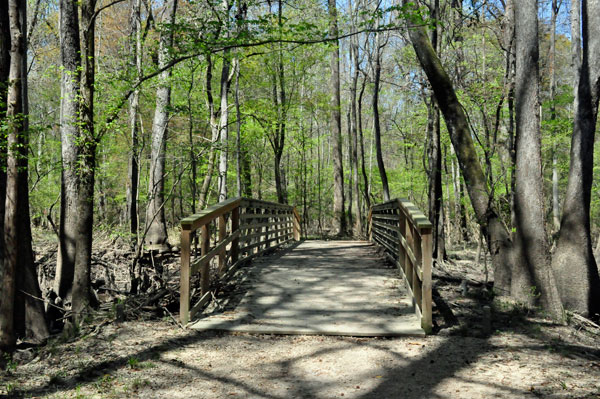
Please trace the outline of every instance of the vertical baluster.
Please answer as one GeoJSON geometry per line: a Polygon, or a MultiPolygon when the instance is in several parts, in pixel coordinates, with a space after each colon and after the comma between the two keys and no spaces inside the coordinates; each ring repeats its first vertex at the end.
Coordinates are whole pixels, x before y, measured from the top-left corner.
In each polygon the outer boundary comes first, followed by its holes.
{"type": "MultiPolygon", "coordinates": [[[[240,227],[240,209],[241,208],[237,207],[232,210],[231,234],[235,234],[239,231],[240,227]]],[[[231,261],[232,267],[238,261],[239,257],[239,244],[240,240],[238,234],[238,237],[232,240],[231,249],[231,261]]]]}
{"type": "MultiPolygon", "coordinates": [[[[208,292],[210,285],[210,262],[205,262],[201,270],[201,296],[208,292]]],[[[201,256],[205,255],[209,252],[210,246],[210,235],[209,224],[207,223],[201,227],[201,256]]]]}
{"type": "MultiPolygon", "coordinates": [[[[218,243],[220,243],[226,238],[226,234],[227,220],[224,214],[218,217],[218,243]]],[[[218,273],[220,277],[224,274],[226,266],[226,248],[223,248],[221,252],[219,253],[218,258],[218,273]]]]}

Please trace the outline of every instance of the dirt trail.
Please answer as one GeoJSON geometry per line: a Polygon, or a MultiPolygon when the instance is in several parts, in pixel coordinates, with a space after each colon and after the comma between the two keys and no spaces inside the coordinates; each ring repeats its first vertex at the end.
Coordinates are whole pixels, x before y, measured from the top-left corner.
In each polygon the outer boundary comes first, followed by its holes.
{"type": "MultiPolygon", "coordinates": [[[[144,320],[152,312],[133,312],[128,315],[135,320],[118,324],[111,310],[98,315],[96,321],[82,329],[78,338],[69,340],[54,338],[44,347],[19,350],[6,369],[0,371],[0,397],[73,398],[260,398],[272,399],[303,398],[528,398],[600,398],[600,329],[585,329],[583,325],[559,326],[531,316],[528,311],[510,303],[491,302],[483,268],[474,261],[474,250],[451,255],[452,261],[434,269],[434,313],[435,335],[421,338],[361,338],[326,336],[284,336],[205,332],[182,330],[165,309],[164,319],[144,320]],[[492,333],[484,337],[484,304],[492,306],[492,333]]],[[[165,260],[163,276],[176,276],[177,259],[165,260]]],[[[236,287],[224,287],[223,291],[231,293],[236,287]]]]}
{"type": "Polygon", "coordinates": [[[600,360],[597,347],[569,344],[569,328],[545,326],[545,331],[534,330],[528,333],[497,333],[488,338],[452,336],[435,336],[424,338],[397,338],[393,339],[250,335],[184,331],[163,320],[107,325],[100,334],[68,343],[49,345],[31,362],[16,368],[2,377],[0,385],[6,394],[7,386],[16,397],[81,398],[326,398],[513,398],[534,397],[557,398],[600,398],[600,360]]]}

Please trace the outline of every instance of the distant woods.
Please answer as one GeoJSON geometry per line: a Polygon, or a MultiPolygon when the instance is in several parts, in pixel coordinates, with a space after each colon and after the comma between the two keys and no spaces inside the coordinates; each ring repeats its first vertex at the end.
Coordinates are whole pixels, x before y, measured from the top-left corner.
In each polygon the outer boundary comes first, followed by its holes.
{"type": "Polygon", "coordinates": [[[446,262],[452,249],[483,240],[493,264],[495,294],[510,296],[562,321],[565,309],[594,317],[600,309],[600,283],[595,255],[600,251],[600,194],[594,170],[595,135],[600,84],[600,1],[487,1],[435,0],[395,3],[349,0],[343,2],[223,0],[214,1],[0,0],[0,243],[0,350],[10,352],[19,336],[42,340],[61,317],[49,303],[70,309],[73,323],[84,321],[87,311],[97,305],[90,281],[94,232],[104,231],[129,243],[135,256],[128,268],[130,295],[147,291],[141,257],[148,251],[169,251],[178,245],[174,234],[181,218],[227,198],[240,195],[296,205],[309,237],[331,235],[365,238],[370,205],[395,197],[407,197],[427,213],[434,227],[434,257],[446,262]],[[58,256],[52,287],[40,287],[36,275],[31,228],[56,236],[58,256]]]}

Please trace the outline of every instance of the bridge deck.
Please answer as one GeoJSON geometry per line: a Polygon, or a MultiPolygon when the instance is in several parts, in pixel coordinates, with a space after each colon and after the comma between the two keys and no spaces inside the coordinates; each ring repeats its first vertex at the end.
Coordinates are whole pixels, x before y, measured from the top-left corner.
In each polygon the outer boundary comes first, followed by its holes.
{"type": "Polygon", "coordinates": [[[189,328],[201,330],[219,330],[267,334],[312,334],[327,335],[374,336],[424,335],[410,298],[395,269],[385,264],[372,244],[359,241],[304,241],[292,249],[254,260],[247,278],[243,284],[245,292],[234,309],[213,313],[191,323],[189,328]]]}

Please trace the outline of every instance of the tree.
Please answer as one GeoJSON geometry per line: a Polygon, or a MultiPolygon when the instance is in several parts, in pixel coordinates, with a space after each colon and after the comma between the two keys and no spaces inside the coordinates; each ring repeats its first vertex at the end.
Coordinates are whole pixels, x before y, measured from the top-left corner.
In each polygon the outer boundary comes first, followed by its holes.
{"type": "MultiPolygon", "coordinates": [[[[147,233],[145,237],[145,242],[152,249],[165,249],[168,245],[164,207],[165,201],[164,194],[165,180],[165,156],[167,141],[167,131],[169,119],[169,109],[171,98],[171,69],[169,68],[160,73],[158,86],[156,94],[156,104],[152,127],[151,150],[151,157],[149,175],[148,192],[149,200],[146,211],[146,225],[147,233]]],[[[177,8],[177,0],[172,0],[166,3],[162,20],[163,26],[160,34],[158,56],[158,68],[163,69],[170,60],[169,52],[173,45],[175,16],[177,8]]]]}
{"type": "Polygon", "coordinates": [[[511,295],[524,302],[534,303],[537,295],[543,308],[555,319],[561,318],[563,310],[550,266],[550,253],[546,235],[541,150],[541,139],[539,102],[539,54],[538,45],[537,0],[515,1],[516,23],[515,27],[516,47],[516,136],[515,208],[516,223],[515,244],[515,261],[513,265],[511,277],[511,295]]]}
{"type": "Polygon", "coordinates": [[[582,1],[581,27],[582,57],[575,101],[575,115],[571,145],[570,165],[557,246],[552,262],[552,269],[557,280],[561,298],[565,308],[582,314],[596,317],[600,310],[600,281],[597,264],[593,254],[590,226],[590,206],[593,177],[593,150],[600,92],[600,0],[595,0],[582,1]]]}
{"type": "MultiPolygon", "coordinates": [[[[339,47],[338,40],[334,40],[333,45],[333,50],[331,54],[331,69],[330,90],[332,107],[330,124],[334,169],[333,167],[334,178],[333,229],[339,235],[344,235],[347,229],[346,222],[344,201],[345,203],[343,184],[343,171],[341,129],[341,111],[340,88],[339,53],[339,47]]],[[[328,0],[329,22],[329,36],[335,39],[338,35],[337,10],[335,0],[328,0]]]]}
{"type": "Polygon", "coordinates": [[[54,290],[58,296],[64,299],[70,294],[73,282],[75,261],[77,220],[77,190],[78,186],[77,171],[78,148],[77,143],[80,137],[79,124],[79,100],[81,96],[80,84],[81,66],[79,23],[78,7],[76,2],[69,0],[60,0],[59,4],[60,12],[61,83],[60,126],[62,161],[61,194],[59,230],[59,247],[54,290]]]}

